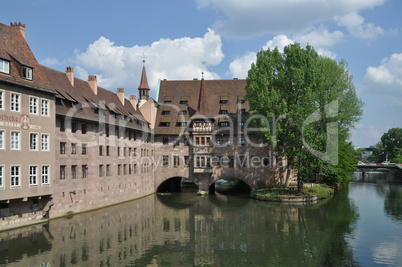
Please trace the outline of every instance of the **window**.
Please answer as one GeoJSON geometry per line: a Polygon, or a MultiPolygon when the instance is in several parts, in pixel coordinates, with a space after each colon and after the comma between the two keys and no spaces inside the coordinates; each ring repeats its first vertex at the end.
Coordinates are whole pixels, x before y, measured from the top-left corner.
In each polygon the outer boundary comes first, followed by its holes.
{"type": "Polygon", "coordinates": [[[77,130],[77,123],[73,122],[71,125],[71,129],[72,133],[75,133],[77,130]]]}
{"type": "Polygon", "coordinates": [[[229,101],[225,99],[221,99],[220,102],[220,104],[227,104],[228,102],[229,101]]]}
{"type": "Polygon", "coordinates": [[[124,164],[123,167],[123,174],[126,175],[127,169],[127,164],[124,164]]]}
{"type": "Polygon", "coordinates": [[[30,97],[30,114],[36,114],[37,116],[38,112],[38,98],[34,97],[30,97]]]}
{"type": "Polygon", "coordinates": [[[30,177],[29,175],[30,181],[30,186],[34,186],[37,185],[37,166],[30,166],[30,177]]]}
{"type": "Polygon", "coordinates": [[[162,127],[170,127],[170,122],[160,122],[159,126],[162,127]]]}
{"type": "Polygon", "coordinates": [[[65,130],[65,122],[63,118],[61,118],[60,121],[60,131],[64,132],[65,130]]]}
{"type": "Polygon", "coordinates": [[[11,187],[19,187],[20,185],[20,166],[11,166],[11,187]]]}
{"type": "Polygon", "coordinates": [[[179,156],[174,156],[174,166],[178,166],[176,167],[180,166],[180,160],[179,156]]]}
{"type": "Polygon", "coordinates": [[[87,176],[88,166],[86,165],[82,165],[82,175],[81,176],[82,178],[86,178],[87,176]]]}
{"type": "Polygon", "coordinates": [[[121,164],[118,164],[117,169],[117,175],[121,175],[121,164]]]}
{"type": "Polygon", "coordinates": [[[170,115],[170,111],[168,110],[164,110],[163,112],[162,110],[162,115],[170,115]]]}
{"type": "Polygon", "coordinates": [[[185,138],[183,142],[186,147],[187,145],[188,147],[189,143],[187,138],[185,138]]]}
{"type": "Polygon", "coordinates": [[[0,149],[5,149],[5,135],[4,130],[0,130],[0,149]]]}
{"type": "Polygon", "coordinates": [[[49,116],[49,101],[44,99],[42,99],[42,104],[41,102],[42,106],[42,114],[40,115],[45,116],[49,116]]]}
{"type": "Polygon", "coordinates": [[[245,114],[246,112],[246,110],[244,109],[240,109],[239,113],[240,111],[240,114],[245,114]]]}
{"type": "Polygon", "coordinates": [[[65,142],[61,142],[60,145],[60,154],[65,154],[65,147],[66,143],[65,142]]]}
{"type": "Polygon", "coordinates": [[[110,146],[106,146],[106,155],[109,156],[110,156],[110,146]]]}
{"type": "Polygon", "coordinates": [[[246,101],[242,99],[238,99],[237,103],[240,104],[244,104],[245,102],[246,101]]]}
{"type": "Polygon", "coordinates": [[[65,178],[65,170],[66,166],[65,165],[61,165],[60,168],[60,180],[64,180],[65,178]]]}
{"type": "Polygon", "coordinates": [[[221,127],[225,127],[229,126],[229,122],[219,122],[219,126],[221,127]]]}
{"type": "Polygon", "coordinates": [[[4,110],[4,91],[0,91],[0,110],[4,110]]]}
{"type": "Polygon", "coordinates": [[[86,134],[87,130],[86,124],[82,124],[81,127],[81,132],[82,134],[86,134]]]}
{"type": "Polygon", "coordinates": [[[99,165],[99,177],[102,177],[103,175],[103,165],[99,165]]]}
{"type": "Polygon", "coordinates": [[[72,165],[71,168],[71,177],[72,179],[76,179],[77,178],[76,175],[77,169],[77,165],[72,165]]]}
{"type": "Polygon", "coordinates": [[[123,150],[123,156],[126,157],[126,147],[124,147],[123,150]]]}
{"type": "Polygon", "coordinates": [[[180,145],[180,138],[174,138],[173,142],[173,146],[177,146],[180,145]]]}
{"type": "Polygon", "coordinates": [[[186,127],[187,126],[187,122],[177,122],[176,125],[176,127],[186,127]]]}
{"type": "Polygon", "coordinates": [[[103,154],[103,148],[100,144],[99,149],[99,156],[102,156],[103,154]]]}
{"type": "Polygon", "coordinates": [[[163,163],[162,161],[162,166],[167,167],[169,164],[169,156],[165,155],[163,157],[162,155],[163,163]]]}
{"type": "Polygon", "coordinates": [[[184,162],[185,166],[189,166],[190,162],[189,161],[189,156],[184,156],[184,162]]]}
{"type": "Polygon", "coordinates": [[[188,104],[188,100],[180,100],[179,104],[188,104]]]}
{"type": "Polygon", "coordinates": [[[221,110],[220,109],[219,114],[228,114],[228,111],[226,110],[221,110]]]}
{"type": "Polygon", "coordinates": [[[37,151],[38,149],[38,134],[34,133],[30,133],[30,150],[33,151],[37,151]]]}
{"type": "Polygon", "coordinates": [[[0,188],[4,187],[4,166],[0,166],[0,188]]]}
{"type": "Polygon", "coordinates": [[[71,146],[71,154],[76,154],[76,143],[72,143],[71,146]]]}
{"type": "Polygon", "coordinates": [[[20,132],[12,131],[11,132],[11,150],[20,150],[20,132]]]}
{"type": "Polygon", "coordinates": [[[49,135],[47,134],[42,134],[41,146],[41,150],[44,151],[49,151],[49,135]]]}
{"type": "Polygon", "coordinates": [[[181,110],[180,112],[179,110],[179,115],[187,115],[187,110],[181,110]]]}
{"type": "Polygon", "coordinates": [[[239,139],[239,145],[245,145],[245,137],[244,136],[240,136],[239,139]]]}
{"type": "Polygon", "coordinates": [[[20,112],[20,95],[15,93],[11,93],[11,111],[18,112],[20,112]]]}
{"type": "Polygon", "coordinates": [[[121,152],[121,147],[117,147],[117,155],[119,158],[121,154],[120,150],[121,152]]]}
{"type": "Polygon", "coordinates": [[[168,137],[163,137],[163,145],[168,145],[169,143],[169,141],[168,137]]]}
{"type": "Polygon", "coordinates": [[[107,164],[106,167],[106,176],[110,176],[111,175],[110,168],[110,164],[107,164]]]}
{"type": "Polygon", "coordinates": [[[166,100],[162,103],[167,104],[171,104],[171,100],[166,100]]]}
{"type": "Polygon", "coordinates": [[[82,155],[86,155],[87,153],[87,144],[82,144],[82,155]]]}
{"type": "Polygon", "coordinates": [[[25,66],[22,67],[23,73],[22,77],[25,79],[30,80],[32,80],[32,68],[25,66]]]}
{"type": "Polygon", "coordinates": [[[49,184],[49,168],[51,168],[47,165],[43,165],[45,166],[42,166],[42,184],[49,184]]]}
{"type": "Polygon", "coordinates": [[[222,136],[218,136],[216,139],[217,145],[219,146],[223,144],[223,137],[222,136]]]}
{"type": "Polygon", "coordinates": [[[0,59],[0,72],[9,74],[10,73],[9,68],[9,66],[10,62],[5,60],[0,59]]]}

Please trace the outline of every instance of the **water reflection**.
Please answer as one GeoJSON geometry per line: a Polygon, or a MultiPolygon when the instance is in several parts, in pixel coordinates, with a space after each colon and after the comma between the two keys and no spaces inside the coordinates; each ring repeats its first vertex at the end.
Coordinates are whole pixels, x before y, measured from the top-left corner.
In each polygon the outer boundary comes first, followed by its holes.
{"type": "MultiPolygon", "coordinates": [[[[23,243],[35,251],[28,253],[28,249],[20,251],[21,256],[15,257],[11,249],[2,249],[2,263],[9,263],[9,266],[37,266],[41,264],[51,266],[182,266],[235,266],[302,265],[306,266],[339,265],[358,265],[354,260],[352,247],[346,242],[346,237],[353,233],[354,222],[359,218],[355,208],[349,200],[347,191],[343,191],[328,201],[315,206],[287,206],[276,203],[261,202],[244,198],[221,196],[198,197],[194,194],[153,195],[139,200],[100,210],[50,222],[47,228],[36,227],[36,233],[24,237],[10,232],[0,233],[2,239],[8,233],[8,240],[16,244],[23,243]],[[42,241],[34,243],[35,234],[40,234],[42,241]]],[[[2,241],[2,248],[8,243],[2,241]]]]}

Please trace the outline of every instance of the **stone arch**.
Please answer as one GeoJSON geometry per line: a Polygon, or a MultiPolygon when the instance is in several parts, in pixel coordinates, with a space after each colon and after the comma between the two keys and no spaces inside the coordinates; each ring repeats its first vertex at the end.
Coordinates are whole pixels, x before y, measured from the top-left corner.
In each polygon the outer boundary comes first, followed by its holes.
{"type": "Polygon", "coordinates": [[[156,189],[156,193],[177,192],[182,192],[183,187],[190,187],[190,180],[194,186],[193,187],[198,189],[198,187],[195,182],[190,179],[186,177],[178,176],[174,176],[169,178],[163,179],[156,189]]]}
{"type": "Polygon", "coordinates": [[[227,191],[236,191],[248,194],[250,193],[253,187],[253,186],[248,183],[247,180],[243,179],[242,178],[237,176],[235,177],[226,176],[224,177],[217,177],[209,186],[209,191],[211,192],[217,190],[217,191],[221,190],[221,192],[224,185],[225,184],[215,184],[219,181],[226,181],[227,185],[227,191]]]}

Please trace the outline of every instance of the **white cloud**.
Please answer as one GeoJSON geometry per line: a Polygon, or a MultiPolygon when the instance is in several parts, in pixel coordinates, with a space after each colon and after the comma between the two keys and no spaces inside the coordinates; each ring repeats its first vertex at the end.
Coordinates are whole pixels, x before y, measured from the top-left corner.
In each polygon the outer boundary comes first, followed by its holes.
{"type": "MultiPolygon", "coordinates": [[[[197,38],[191,38],[185,37],[178,39],[161,39],[148,46],[135,46],[131,47],[117,46],[110,40],[104,37],[100,38],[88,46],[85,52],[75,51],[76,73],[82,79],[86,80],[88,74],[97,74],[99,85],[113,91],[120,87],[126,88],[127,94],[137,94],[137,89],[139,85],[141,76],[143,55],[145,55],[147,75],[149,84],[151,88],[151,94],[157,90],[158,79],[185,79],[200,78],[202,69],[202,62],[206,61],[206,67],[218,65],[224,57],[222,50],[222,44],[221,37],[212,30],[208,29],[208,31],[203,37],[197,38]]],[[[215,73],[206,70],[204,76],[207,79],[217,79],[220,77],[215,73]]]]}
{"type": "MultiPolygon", "coordinates": [[[[243,56],[237,57],[230,63],[229,68],[229,72],[233,78],[243,78],[247,77],[251,64],[256,62],[256,56],[257,52],[246,52],[243,56]]],[[[319,43],[321,42],[316,42],[316,40],[320,40],[324,37],[319,36],[319,33],[322,32],[323,36],[338,36],[333,38],[336,39],[342,38],[336,33],[329,33],[327,29],[323,30],[322,27],[320,31],[315,31],[314,34],[308,34],[304,36],[299,36],[295,38],[298,43],[299,41],[303,47],[308,44],[319,43]],[[309,39],[312,42],[308,42],[309,39]]],[[[278,46],[279,51],[283,52],[284,47],[296,42],[287,36],[283,34],[275,36],[272,40],[267,41],[267,43],[261,48],[265,50],[270,49],[271,50],[278,46]]],[[[336,55],[332,52],[330,50],[319,47],[315,47],[318,54],[330,58],[335,59],[336,55]]],[[[327,41],[326,45],[330,44],[327,41]]],[[[333,40],[331,43],[335,43],[333,40]]]]}
{"type": "Polygon", "coordinates": [[[297,35],[295,36],[295,40],[300,43],[310,44],[311,45],[315,47],[330,47],[337,43],[341,42],[344,36],[343,32],[338,31],[330,32],[325,25],[320,25],[318,28],[303,35],[297,35]]]}
{"type": "Polygon", "coordinates": [[[380,66],[376,67],[371,66],[367,68],[365,77],[362,83],[362,90],[368,92],[376,92],[382,95],[387,95],[397,104],[401,102],[395,99],[395,95],[396,96],[402,97],[402,53],[396,53],[391,55],[391,57],[383,59],[380,66]]]}
{"type": "MultiPolygon", "coordinates": [[[[228,37],[243,38],[270,33],[286,33],[293,32],[305,29],[318,22],[331,20],[337,16],[342,16],[351,13],[382,5],[387,0],[340,0],[336,1],[330,0],[263,0],[197,0],[198,8],[213,8],[220,11],[225,15],[224,19],[217,20],[215,26],[218,33],[228,37]]],[[[367,34],[370,27],[375,30],[378,29],[372,25],[367,25],[362,28],[367,34]]]]}
{"type": "Polygon", "coordinates": [[[356,13],[354,12],[341,16],[335,18],[339,26],[345,26],[348,30],[352,36],[363,39],[371,40],[376,38],[378,36],[384,35],[384,30],[379,26],[375,26],[374,24],[370,23],[364,24],[364,18],[356,13]]]}

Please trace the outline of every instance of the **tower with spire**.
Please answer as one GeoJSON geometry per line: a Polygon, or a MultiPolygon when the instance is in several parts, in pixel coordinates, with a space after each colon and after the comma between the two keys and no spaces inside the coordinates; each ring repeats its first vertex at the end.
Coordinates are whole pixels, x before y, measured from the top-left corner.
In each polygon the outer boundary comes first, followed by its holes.
{"type": "Polygon", "coordinates": [[[146,103],[149,98],[149,93],[150,89],[148,84],[146,71],[145,66],[145,60],[143,60],[143,66],[140,84],[138,88],[139,92],[139,100],[138,105],[139,109],[144,103],[146,103]]]}

